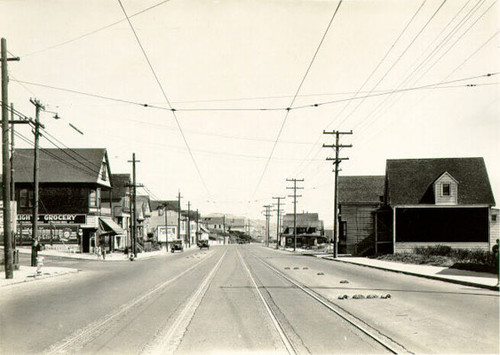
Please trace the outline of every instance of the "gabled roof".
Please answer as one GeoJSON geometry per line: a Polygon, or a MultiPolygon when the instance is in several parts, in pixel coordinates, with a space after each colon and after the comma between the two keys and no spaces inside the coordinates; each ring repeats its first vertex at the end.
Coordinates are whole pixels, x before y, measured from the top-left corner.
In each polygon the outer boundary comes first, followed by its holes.
{"type": "Polygon", "coordinates": [[[484,204],[493,206],[495,203],[485,164],[483,158],[438,158],[436,159],[409,159],[387,160],[386,167],[386,180],[387,204],[392,205],[434,204],[433,184],[444,172],[448,172],[458,183],[458,205],[484,204]]]}
{"type": "Polygon", "coordinates": [[[130,174],[111,174],[111,183],[112,189],[109,191],[102,192],[101,199],[104,202],[109,202],[112,196],[113,202],[119,202],[123,198],[125,198],[128,194],[129,185],[131,185],[130,174]]]}
{"type": "MultiPolygon", "coordinates": [[[[71,149],[39,149],[39,178],[40,183],[89,183],[110,186],[109,169],[109,165],[106,148],[94,148],[85,149],[77,148],[71,149]],[[106,160],[107,171],[107,181],[101,180],[100,172],[103,160],[106,160]]],[[[34,153],[34,149],[15,149],[14,156],[14,178],[17,183],[30,183],[33,181],[34,153]]]]}
{"type": "MultiPolygon", "coordinates": [[[[297,227],[313,227],[322,226],[323,221],[319,220],[319,216],[318,213],[296,213],[296,223],[297,227]]],[[[283,225],[286,226],[293,225],[294,217],[294,213],[290,214],[285,214],[283,218],[283,225]]]]}
{"type": "Polygon", "coordinates": [[[339,203],[380,203],[380,196],[384,195],[385,176],[339,176],[338,185],[339,203]]]}
{"type": "Polygon", "coordinates": [[[130,174],[112,174],[112,184],[113,198],[121,198],[126,196],[129,188],[130,187],[126,186],[131,184],[130,174]]]}
{"type": "Polygon", "coordinates": [[[146,210],[143,211],[148,215],[149,215],[152,210],[151,207],[150,201],[150,197],[146,195],[137,195],[136,198],[136,205],[138,209],[141,206],[145,206],[146,210]]]}

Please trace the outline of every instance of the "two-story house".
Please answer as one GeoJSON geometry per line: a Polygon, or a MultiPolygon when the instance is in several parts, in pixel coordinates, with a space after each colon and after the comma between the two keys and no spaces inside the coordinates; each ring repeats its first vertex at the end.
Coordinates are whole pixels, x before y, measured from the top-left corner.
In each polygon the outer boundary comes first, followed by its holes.
{"type": "MultiPolygon", "coordinates": [[[[41,243],[47,245],[73,245],[83,252],[88,252],[100,244],[110,249],[114,240],[112,236],[125,233],[111,218],[111,209],[101,206],[101,192],[110,190],[112,185],[108,158],[106,149],[71,149],[39,149],[39,165],[38,238],[41,243]]],[[[34,149],[16,149],[13,163],[15,186],[15,198],[17,202],[17,231],[16,242],[20,244],[31,244],[31,234],[34,197],[33,183],[34,149]]]]}
{"type": "Polygon", "coordinates": [[[283,217],[281,238],[284,239],[286,247],[293,247],[295,243],[295,235],[296,237],[296,246],[304,248],[309,248],[317,245],[321,243],[326,243],[327,239],[324,232],[324,225],[323,221],[319,219],[319,215],[316,213],[297,213],[295,217],[294,214],[285,214],[283,217]],[[295,222],[296,231],[294,235],[294,218],[295,222]]]}

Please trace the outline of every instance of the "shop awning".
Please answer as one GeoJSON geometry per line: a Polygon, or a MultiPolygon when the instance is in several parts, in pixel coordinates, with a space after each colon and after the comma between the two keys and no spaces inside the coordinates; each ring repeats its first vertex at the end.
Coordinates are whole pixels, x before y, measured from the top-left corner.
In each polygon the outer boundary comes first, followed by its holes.
{"type": "Polygon", "coordinates": [[[126,234],[125,230],[121,227],[109,217],[99,217],[100,225],[102,230],[106,232],[111,232],[118,235],[122,235],[126,234]]]}

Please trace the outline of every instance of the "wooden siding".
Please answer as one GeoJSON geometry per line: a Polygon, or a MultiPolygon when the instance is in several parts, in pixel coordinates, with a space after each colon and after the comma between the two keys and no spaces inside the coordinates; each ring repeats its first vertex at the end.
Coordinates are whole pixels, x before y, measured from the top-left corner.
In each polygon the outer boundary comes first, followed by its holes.
{"type": "Polygon", "coordinates": [[[450,247],[458,249],[472,249],[489,250],[489,243],[483,243],[479,242],[473,243],[455,243],[435,242],[437,243],[429,242],[424,242],[420,243],[416,242],[396,242],[395,249],[395,253],[413,252],[414,248],[418,247],[422,247],[442,245],[450,246],[450,247]]]}
{"type": "Polygon", "coordinates": [[[496,240],[500,238],[500,210],[496,209],[491,209],[490,226],[490,248],[491,248],[496,244],[496,240]]]}
{"type": "Polygon", "coordinates": [[[341,221],[346,223],[345,232],[346,253],[355,255],[361,251],[358,248],[358,244],[368,237],[374,236],[374,213],[378,207],[378,205],[341,205],[341,221]]]}

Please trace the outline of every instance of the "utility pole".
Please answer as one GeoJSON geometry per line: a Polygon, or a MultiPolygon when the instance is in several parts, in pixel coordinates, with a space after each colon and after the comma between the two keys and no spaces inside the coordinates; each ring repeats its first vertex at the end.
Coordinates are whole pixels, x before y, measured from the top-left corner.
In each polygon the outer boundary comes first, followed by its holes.
{"type": "Polygon", "coordinates": [[[4,241],[5,279],[13,279],[13,263],[11,215],[12,217],[11,204],[11,191],[9,149],[9,137],[8,132],[9,128],[8,105],[8,77],[7,62],[10,61],[19,60],[19,58],[7,58],[7,49],[6,38],[1,38],[1,67],[2,109],[2,154],[3,164],[2,168],[3,180],[3,219],[4,241]]]}
{"type": "Polygon", "coordinates": [[[168,254],[168,214],[167,203],[165,203],[164,206],[164,215],[165,227],[166,245],[166,251],[168,254]]]}
{"type": "Polygon", "coordinates": [[[132,242],[131,240],[132,247],[132,251],[135,259],[137,256],[137,218],[136,189],[137,185],[136,178],[136,163],[141,162],[135,159],[135,153],[133,153],[132,160],[128,160],[132,163],[133,176],[131,205],[132,204],[130,213],[132,218],[132,242]]]}
{"type": "Polygon", "coordinates": [[[181,240],[180,236],[181,220],[181,199],[182,197],[180,191],[178,193],[178,220],[177,235],[177,239],[181,240]]]}
{"type": "Polygon", "coordinates": [[[353,145],[343,145],[339,144],[340,135],[352,134],[352,130],[348,132],[332,131],[323,131],[323,134],[332,134],[336,136],[336,140],[334,145],[329,145],[323,144],[323,148],[335,148],[335,158],[327,158],[327,160],[332,160],[335,166],[334,171],[334,221],[333,238],[334,244],[333,253],[333,257],[337,259],[338,253],[338,179],[339,165],[342,160],[348,160],[349,158],[339,158],[339,152],[341,148],[351,148],[353,145]]]}
{"type": "Polygon", "coordinates": [[[15,133],[14,124],[14,105],[15,104],[11,103],[11,124],[10,128],[11,134],[10,140],[11,139],[10,145],[11,149],[10,158],[10,167],[11,189],[11,201],[15,201],[15,190],[14,169],[14,147],[15,149],[14,142],[15,133]]]}
{"type": "MultiPolygon", "coordinates": [[[[226,234],[225,236],[226,230],[226,217],[224,213],[223,218],[223,229],[224,237],[223,235],[224,240],[224,244],[226,244],[226,234]]],[[[228,243],[229,245],[229,236],[227,237],[228,243]]]]}
{"type": "Polygon", "coordinates": [[[271,209],[272,205],[266,205],[262,206],[267,210],[265,210],[266,224],[266,246],[269,246],[270,233],[269,228],[269,220],[271,216],[270,211],[270,207],[271,209]]]}
{"type": "Polygon", "coordinates": [[[298,197],[302,197],[302,195],[297,195],[297,190],[299,189],[303,189],[303,187],[297,187],[297,182],[302,182],[305,180],[303,179],[298,179],[292,178],[294,179],[286,179],[287,182],[293,182],[295,186],[291,187],[287,187],[287,189],[291,189],[295,190],[293,195],[289,195],[288,197],[293,197],[294,199],[294,226],[293,230],[294,238],[294,249],[292,250],[296,251],[297,238],[296,223],[296,211],[297,199],[298,197]]]}
{"type": "Polygon", "coordinates": [[[190,221],[191,223],[190,214],[190,201],[188,201],[188,217],[187,232],[187,236],[189,248],[191,247],[191,234],[190,221]]]}
{"type": "Polygon", "coordinates": [[[276,199],[278,201],[277,204],[277,236],[276,249],[279,249],[280,233],[280,201],[283,199],[285,199],[285,197],[272,197],[272,199],[276,199]]]}
{"type": "Polygon", "coordinates": [[[34,99],[30,99],[30,101],[35,107],[35,113],[34,146],[34,173],[33,177],[34,185],[34,195],[32,221],[32,242],[31,265],[32,267],[37,266],[37,261],[39,243],[38,238],[38,224],[39,202],[39,157],[38,159],[39,151],[39,147],[40,127],[45,128],[40,122],[39,118],[40,110],[46,108],[38,100],[34,99]]]}
{"type": "Polygon", "coordinates": [[[199,239],[200,228],[199,227],[199,211],[197,208],[196,213],[196,244],[198,243],[199,239]]]}

